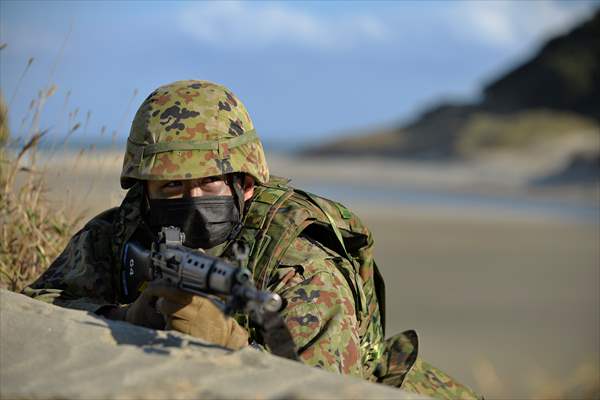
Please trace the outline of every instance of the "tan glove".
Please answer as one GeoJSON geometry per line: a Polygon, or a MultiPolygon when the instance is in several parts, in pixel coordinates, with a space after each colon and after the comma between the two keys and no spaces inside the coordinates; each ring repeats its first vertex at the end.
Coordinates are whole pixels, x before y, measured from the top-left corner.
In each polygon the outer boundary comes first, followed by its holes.
{"type": "Polygon", "coordinates": [[[235,350],[240,349],[248,345],[249,333],[232,318],[226,315],[209,299],[201,296],[190,294],[163,284],[157,283],[149,285],[145,291],[151,290],[152,295],[158,295],[159,299],[156,305],[157,310],[165,317],[166,323],[165,329],[171,329],[235,350]]]}
{"type": "Polygon", "coordinates": [[[142,291],[138,298],[132,303],[124,307],[120,310],[121,316],[117,319],[121,319],[133,324],[155,329],[165,329],[165,319],[163,315],[157,311],[156,304],[158,300],[162,284],[157,286],[152,283],[150,283],[146,289],[142,291]]]}

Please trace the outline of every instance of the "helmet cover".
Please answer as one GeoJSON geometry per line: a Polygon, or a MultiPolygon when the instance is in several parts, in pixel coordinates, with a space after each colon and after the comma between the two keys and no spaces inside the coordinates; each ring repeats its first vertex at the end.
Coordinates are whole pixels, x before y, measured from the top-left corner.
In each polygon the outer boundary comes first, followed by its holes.
{"type": "Polygon", "coordinates": [[[233,93],[223,86],[206,81],[187,80],[179,81],[159,87],[146,98],[135,115],[128,138],[121,176],[121,187],[128,190],[137,180],[180,180],[201,178],[239,172],[251,175],[257,183],[266,183],[269,179],[269,173],[262,145],[254,129],[253,124],[245,107],[233,93]]]}

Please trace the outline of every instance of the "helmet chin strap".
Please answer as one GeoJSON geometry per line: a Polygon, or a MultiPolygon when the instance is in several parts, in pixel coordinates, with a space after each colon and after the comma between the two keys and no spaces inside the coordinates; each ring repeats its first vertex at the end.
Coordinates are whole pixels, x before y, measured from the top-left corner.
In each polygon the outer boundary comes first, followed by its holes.
{"type": "Polygon", "coordinates": [[[239,232],[242,226],[242,222],[244,215],[244,207],[245,203],[243,186],[245,181],[245,174],[241,173],[235,173],[230,176],[227,182],[231,189],[239,212],[240,217],[240,221],[230,234],[229,239],[235,238],[239,232]]]}
{"type": "Polygon", "coordinates": [[[149,195],[147,185],[147,181],[138,181],[137,183],[141,185],[142,187],[143,199],[143,204],[142,215],[145,216],[147,215],[150,209],[149,199],[149,195]]]}
{"type": "Polygon", "coordinates": [[[244,197],[244,191],[243,187],[245,179],[245,175],[242,173],[235,173],[231,174],[227,182],[230,187],[240,214],[240,219],[244,218],[243,217],[244,207],[245,202],[244,197]]]}

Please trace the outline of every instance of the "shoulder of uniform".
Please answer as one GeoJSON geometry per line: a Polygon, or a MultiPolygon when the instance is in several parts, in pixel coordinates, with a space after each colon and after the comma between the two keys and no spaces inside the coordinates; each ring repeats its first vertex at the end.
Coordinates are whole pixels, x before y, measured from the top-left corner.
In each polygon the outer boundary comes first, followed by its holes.
{"type": "Polygon", "coordinates": [[[249,204],[257,204],[249,209],[254,212],[263,213],[270,209],[285,207],[287,213],[293,209],[303,209],[305,214],[318,218],[322,215],[320,208],[309,196],[306,192],[290,185],[291,179],[276,176],[272,176],[268,182],[256,186],[255,193],[249,204]]]}
{"type": "Polygon", "coordinates": [[[269,187],[274,187],[272,186],[287,188],[292,179],[284,177],[273,175],[271,175],[269,181],[263,184],[262,186],[269,187]]]}
{"type": "Polygon", "coordinates": [[[251,265],[255,267],[255,279],[259,281],[269,275],[278,263],[289,263],[291,259],[296,260],[309,254],[313,257],[330,258],[350,257],[349,254],[359,253],[361,248],[372,245],[370,233],[360,222],[354,214],[339,203],[290,186],[289,179],[274,177],[269,182],[257,185],[253,198],[247,203],[242,232],[238,238],[249,243],[251,250],[251,265]],[[302,247],[311,247],[310,252],[302,251],[302,247]],[[300,238],[310,238],[313,242],[309,242],[300,238]]]}
{"type": "Polygon", "coordinates": [[[313,285],[317,282],[324,282],[323,279],[328,282],[335,282],[336,290],[340,293],[344,293],[351,296],[350,284],[340,270],[340,268],[350,268],[348,261],[339,256],[317,242],[307,237],[299,236],[292,243],[274,270],[270,282],[273,291],[286,290],[297,285],[309,286],[313,285]],[[314,279],[318,276],[322,277],[316,281],[314,279]]]}
{"type": "Polygon", "coordinates": [[[118,207],[114,207],[106,210],[98,214],[94,217],[89,220],[84,226],[82,230],[86,230],[105,229],[112,226],[114,222],[118,215],[118,207]]]}
{"type": "MultiPolygon", "coordinates": [[[[290,179],[278,177],[273,177],[273,180],[268,182],[264,189],[269,193],[263,196],[268,198],[274,193],[286,191],[292,192],[285,199],[284,205],[287,207],[297,207],[304,208],[317,221],[327,225],[334,224],[341,229],[351,232],[355,235],[368,237],[366,241],[371,241],[371,235],[369,230],[357,215],[341,203],[335,200],[329,199],[289,185],[290,179]]],[[[360,246],[366,245],[362,242],[360,246]]]]}
{"type": "Polygon", "coordinates": [[[116,217],[118,214],[119,207],[114,207],[109,209],[108,209],[96,215],[92,220],[99,220],[109,222],[113,222],[116,217]]]}
{"type": "Polygon", "coordinates": [[[285,178],[273,177],[270,181],[256,186],[253,197],[247,203],[244,224],[247,228],[258,229],[263,229],[275,225],[281,225],[280,223],[290,226],[301,223],[308,218],[316,218],[317,213],[319,212],[317,208],[293,187],[289,186],[289,180],[285,178]]]}
{"type": "Polygon", "coordinates": [[[315,260],[339,257],[339,255],[327,248],[317,241],[304,235],[302,235],[295,238],[281,259],[279,264],[286,265],[301,265],[315,261],[315,260]]]}

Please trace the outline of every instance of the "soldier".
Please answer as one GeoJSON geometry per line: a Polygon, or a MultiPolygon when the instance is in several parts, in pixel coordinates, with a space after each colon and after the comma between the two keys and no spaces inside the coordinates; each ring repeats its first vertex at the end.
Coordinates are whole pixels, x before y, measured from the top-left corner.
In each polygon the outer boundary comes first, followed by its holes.
{"type": "Polygon", "coordinates": [[[292,187],[287,179],[270,176],[262,147],[246,108],[227,88],[207,81],[179,81],[158,88],[142,103],[132,123],[121,175],[121,187],[129,190],[120,207],[107,210],[91,220],[71,240],[63,252],[39,279],[23,291],[30,296],[62,306],[90,311],[109,318],[157,329],[174,329],[232,349],[239,349],[250,344],[264,348],[263,340],[250,323],[242,317],[228,318],[207,298],[186,293],[158,282],[136,282],[133,288],[121,280],[123,250],[125,243],[134,240],[150,247],[162,225],[178,226],[185,234],[185,245],[228,260],[234,260],[233,242],[243,242],[250,250],[246,264],[259,288],[277,293],[282,297],[284,306],[280,313],[293,338],[300,360],[309,365],[390,385],[439,398],[475,398],[474,393],[417,357],[418,341],[415,331],[408,331],[384,340],[384,284],[372,256],[373,241],[369,231],[353,213],[340,204],[292,187]]]}

